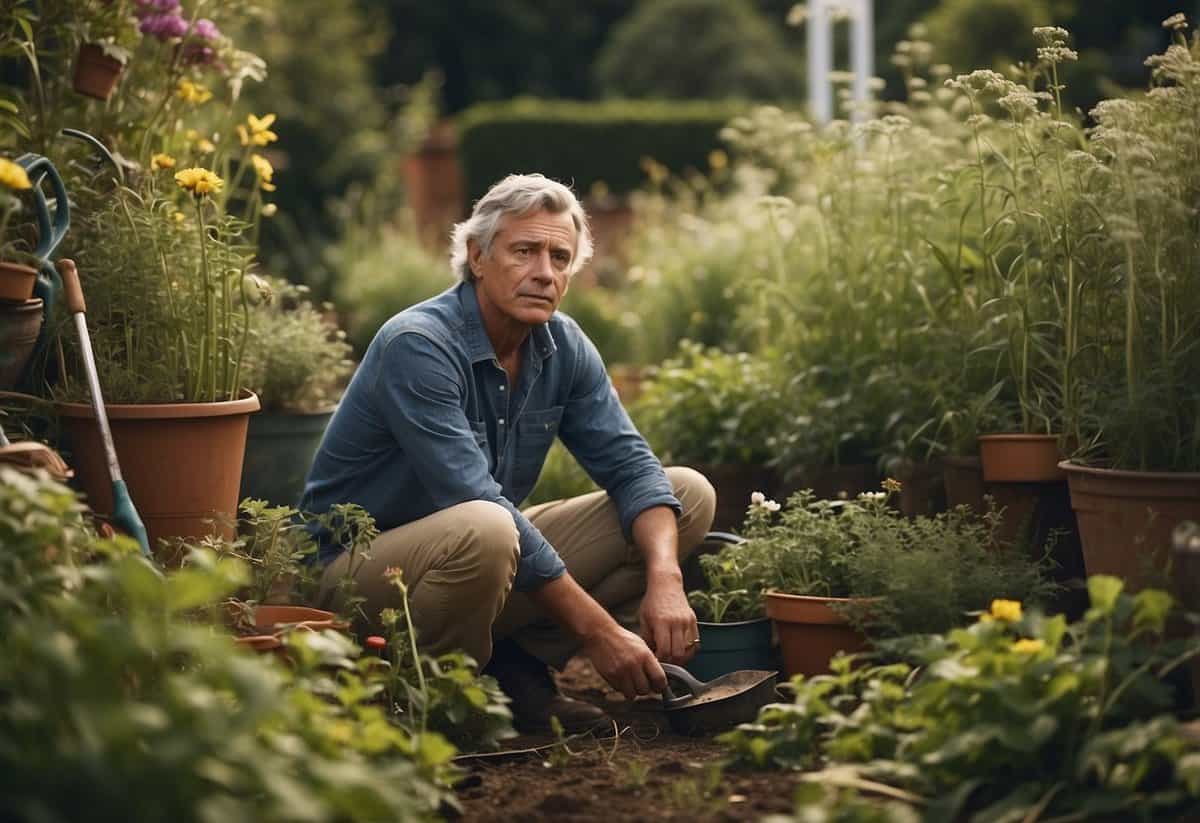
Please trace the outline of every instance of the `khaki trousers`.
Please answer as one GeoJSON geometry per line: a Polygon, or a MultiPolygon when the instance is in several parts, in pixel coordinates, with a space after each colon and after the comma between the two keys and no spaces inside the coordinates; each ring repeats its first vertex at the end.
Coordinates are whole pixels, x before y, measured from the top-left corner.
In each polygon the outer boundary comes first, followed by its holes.
{"type": "MultiPolygon", "coordinates": [[[[379,535],[355,574],[355,594],[366,599],[363,608],[371,627],[377,628],[381,609],[401,607],[400,592],[384,577],[388,568],[399,567],[407,586],[411,613],[421,649],[435,655],[456,649],[467,651],[482,668],[491,656],[493,639],[511,637],[524,649],[550,665],[562,668],[579,647],[578,641],[546,615],[527,594],[511,591],[519,557],[518,534],[511,515],[501,506],[485,501],[467,501],[379,535]]],[[[621,531],[617,509],[604,491],[534,506],[523,512],[557,550],[573,578],[626,628],[637,632],[637,611],[647,583],[641,551],[627,542],[621,531]]],[[[678,520],[680,563],[698,546],[712,525],[716,494],[706,478],[690,468],[670,467],[665,470],[683,510],[678,520]]],[[[345,553],[329,565],[322,578],[322,600],[328,605],[338,580],[347,574],[349,558],[345,553]]]]}

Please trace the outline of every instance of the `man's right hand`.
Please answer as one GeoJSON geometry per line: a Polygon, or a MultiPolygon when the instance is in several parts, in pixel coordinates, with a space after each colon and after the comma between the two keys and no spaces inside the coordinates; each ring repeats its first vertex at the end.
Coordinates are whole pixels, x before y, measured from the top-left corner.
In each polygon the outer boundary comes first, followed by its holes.
{"type": "Polygon", "coordinates": [[[660,693],[667,689],[667,679],[661,665],[644,640],[636,634],[625,629],[614,621],[595,635],[584,639],[582,650],[602,677],[631,700],[638,696],[660,693]]]}

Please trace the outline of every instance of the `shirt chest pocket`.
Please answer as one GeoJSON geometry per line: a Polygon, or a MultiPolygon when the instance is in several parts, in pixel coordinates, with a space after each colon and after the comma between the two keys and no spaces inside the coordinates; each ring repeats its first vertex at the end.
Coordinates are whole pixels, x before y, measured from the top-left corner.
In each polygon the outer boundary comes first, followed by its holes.
{"type": "Polygon", "coordinates": [[[515,477],[515,485],[519,488],[531,487],[536,481],[548,452],[558,433],[563,411],[562,405],[523,414],[517,425],[514,461],[515,477]]]}

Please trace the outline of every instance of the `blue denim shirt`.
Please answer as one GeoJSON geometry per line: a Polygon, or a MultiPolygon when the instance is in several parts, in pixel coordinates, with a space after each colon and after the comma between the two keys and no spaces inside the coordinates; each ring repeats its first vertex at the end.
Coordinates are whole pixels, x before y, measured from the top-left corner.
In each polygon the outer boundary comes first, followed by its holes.
{"type": "MultiPolygon", "coordinates": [[[[635,517],[648,508],[663,505],[682,510],[661,466],[619,402],[597,350],[575,322],[561,312],[533,330],[523,346],[520,380],[511,388],[483,326],[473,284],[464,283],[392,317],[375,336],[327,428],[307,479],[300,510],[321,514],[335,503],[358,503],[372,515],[381,531],[394,528],[468,500],[489,500],[511,511],[519,532],[521,556],[514,585],[517,590],[532,590],[566,571],[558,553],[517,508],[534,487],[554,438],[559,437],[589,475],[615,502],[627,540],[635,517]]],[[[339,546],[323,546],[319,560],[327,562],[340,552],[339,546]]]]}

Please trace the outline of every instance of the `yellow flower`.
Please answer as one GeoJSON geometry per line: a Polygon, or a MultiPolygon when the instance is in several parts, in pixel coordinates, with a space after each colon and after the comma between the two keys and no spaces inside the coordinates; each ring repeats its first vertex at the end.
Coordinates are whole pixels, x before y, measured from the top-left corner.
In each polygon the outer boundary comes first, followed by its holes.
{"type": "Polygon", "coordinates": [[[239,124],[236,128],[240,141],[243,146],[253,145],[258,146],[265,146],[278,139],[277,134],[270,130],[270,126],[276,121],[276,115],[272,113],[260,118],[252,114],[248,115],[246,126],[239,124]]]}
{"type": "Polygon", "coordinates": [[[892,492],[900,492],[902,488],[902,484],[901,481],[891,478],[887,478],[882,482],[882,487],[885,491],[892,492]]]}
{"type": "Polygon", "coordinates": [[[273,176],[274,170],[272,165],[268,159],[259,154],[255,153],[251,157],[252,162],[261,187],[265,191],[274,191],[276,187],[271,183],[273,176]]]}
{"type": "Polygon", "coordinates": [[[176,161],[174,157],[164,153],[155,153],[151,159],[151,169],[155,171],[162,169],[173,169],[176,165],[176,161]]]}
{"type": "Polygon", "coordinates": [[[711,168],[716,171],[723,169],[728,165],[728,157],[724,151],[718,149],[710,152],[708,156],[708,161],[711,168]]]}
{"type": "Polygon", "coordinates": [[[180,187],[191,192],[197,197],[221,191],[224,185],[224,181],[214,173],[206,169],[193,167],[177,172],[174,178],[180,187]]]}
{"type": "Polygon", "coordinates": [[[1022,607],[1019,601],[996,599],[992,601],[990,609],[990,616],[998,621],[1011,622],[1016,622],[1022,619],[1022,607]]]}
{"type": "Polygon", "coordinates": [[[1042,640],[1038,639],[1020,639],[1015,642],[1012,647],[1013,652],[1024,654],[1035,654],[1044,650],[1044,644],[1042,640]]]}
{"type": "Polygon", "coordinates": [[[200,84],[195,83],[187,79],[181,79],[178,84],[176,94],[186,102],[198,105],[206,102],[212,98],[212,92],[206,87],[200,84]]]}
{"type": "Polygon", "coordinates": [[[262,216],[269,218],[274,216],[277,212],[278,209],[276,203],[268,203],[263,205],[261,212],[262,216]]]}
{"type": "Polygon", "coordinates": [[[172,215],[172,219],[177,223],[181,223],[185,220],[186,216],[182,211],[175,211],[172,215]]]}
{"type": "Polygon", "coordinates": [[[201,138],[197,143],[196,149],[203,154],[208,154],[214,152],[216,147],[212,142],[207,139],[201,138]]]}
{"type": "Polygon", "coordinates": [[[30,189],[32,185],[24,168],[18,164],[5,158],[0,158],[0,185],[16,190],[23,190],[30,189]]]}

